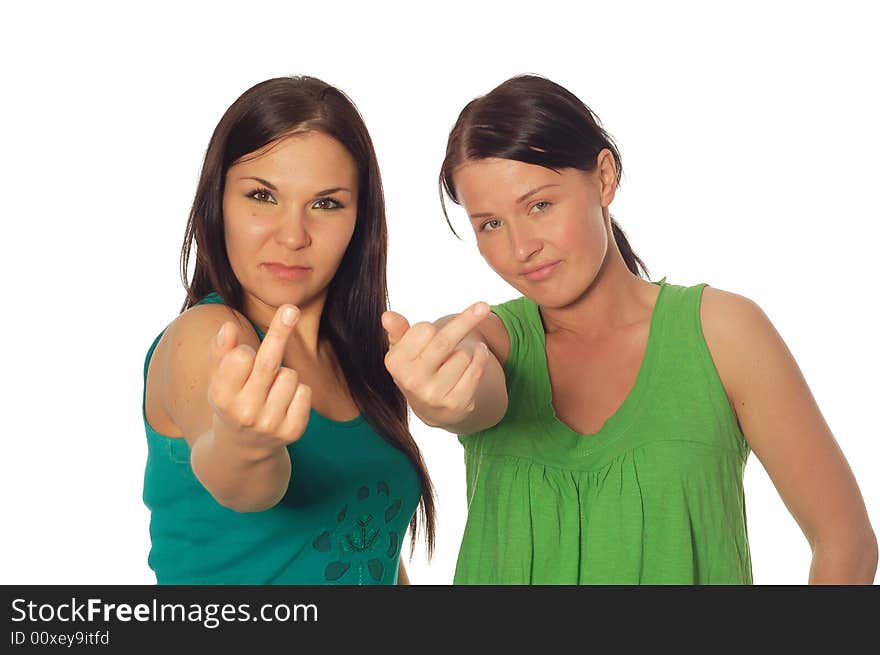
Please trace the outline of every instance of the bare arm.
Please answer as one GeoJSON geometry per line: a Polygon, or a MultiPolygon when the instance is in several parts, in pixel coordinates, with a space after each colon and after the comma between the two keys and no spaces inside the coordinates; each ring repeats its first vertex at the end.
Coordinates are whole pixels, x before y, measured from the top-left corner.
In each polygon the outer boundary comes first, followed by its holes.
{"type": "Polygon", "coordinates": [[[407,575],[402,559],[401,559],[399,563],[398,580],[397,585],[409,585],[411,584],[407,575]]]}
{"type": "Polygon", "coordinates": [[[745,298],[706,287],[703,296],[701,314],[706,340],[746,440],[767,471],[783,501],[802,530],[811,547],[813,555],[809,583],[854,584],[872,584],[877,566],[877,543],[858,485],[846,460],[823,417],[795,361],[782,339],[759,307],[745,298]]]}
{"type": "MultiPolygon", "coordinates": [[[[191,309],[176,320],[166,333],[162,357],[151,366],[151,375],[158,375],[163,384],[159,385],[163,409],[190,446],[193,473],[219,503],[237,511],[259,511],[275,505],[285,493],[290,478],[291,464],[285,445],[296,437],[303,411],[308,412],[308,388],[296,383],[295,373],[285,368],[283,373],[273,361],[269,346],[265,349],[245,320],[241,325],[229,321],[229,309],[218,305],[206,305],[191,309]],[[266,404],[276,406],[276,421],[267,420],[266,404]],[[297,392],[296,408],[287,413],[297,392]],[[218,331],[222,325],[223,337],[218,341],[218,331]],[[248,403],[248,396],[262,400],[248,403]],[[265,353],[262,363],[258,353],[265,353]]],[[[280,348],[276,329],[274,349],[280,348]]]]}

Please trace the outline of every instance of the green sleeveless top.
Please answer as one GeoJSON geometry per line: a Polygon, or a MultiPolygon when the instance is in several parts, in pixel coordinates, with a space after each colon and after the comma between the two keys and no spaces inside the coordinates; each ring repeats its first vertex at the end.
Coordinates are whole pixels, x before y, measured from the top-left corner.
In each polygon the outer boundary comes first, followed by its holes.
{"type": "MultiPolygon", "coordinates": [[[[220,505],[197,480],[190,465],[190,450],[184,438],[170,438],[154,431],[144,417],[148,451],[142,499],[151,511],[150,532],[152,544],[148,561],[160,584],[396,584],[402,539],[420,499],[421,487],[418,473],[405,454],[383,439],[362,416],[343,422],[329,420],[312,409],[306,432],[288,448],[293,469],[286,496],[275,506],[262,512],[240,513],[220,505]]],[[[161,334],[149,349],[144,368],[145,386],[149,362],[161,334]]],[[[214,293],[201,302],[221,303],[214,293]]],[[[261,341],[265,335],[254,325],[261,341]]]]}
{"type": "Polygon", "coordinates": [[[596,435],[579,435],[555,416],[546,359],[544,330],[537,304],[524,297],[493,307],[510,335],[510,353],[504,369],[510,406],[502,422],[482,432],[458,437],[465,448],[468,514],[455,574],[455,584],[752,584],[743,489],[743,473],[749,450],[736,421],[702,333],[699,305],[704,284],[688,288],[662,283],[652,316],[644,359],[630,394],[596,435]]]}

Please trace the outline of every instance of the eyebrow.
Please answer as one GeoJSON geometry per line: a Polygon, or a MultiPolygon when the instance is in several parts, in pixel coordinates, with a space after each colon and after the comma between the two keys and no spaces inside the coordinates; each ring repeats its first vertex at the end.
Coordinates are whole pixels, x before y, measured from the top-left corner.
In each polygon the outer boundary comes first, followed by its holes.
{"type": "MultiPolygon", "coordinates": [[[[519,197],[515,200],[515,204],[519,204],[538,192],[547,188],[561,186],[558,184],[552,183],[539,186],[532,189],[519,197]]],[[[482,213],[477,213],[469,216],[471,220],[493,216],[494,214],[490,212],[484,212],[482,213]]]]}
{"type": "Polygon", "coordinates": [[[314,196],[325,196],[334,194],[341,191],[345,192],[352,193],[350,189],[343,187],[334,187],[317,192],[314,196]]]}
{"type": "Polygon", "coordinates": [[[534,188],[516,199],[515,203],[519,204],[541,190],[551,187],[557,187],[561,185],[552,183],[551,184],[547,184],[534,188]]]}
{"type": "Polygon", "coordinates": [[[240,177],[241,180],[253,180],[258,182],[262,184],[268,188],[273,191],[277,191],[277,187],[270,182],[262,178],[250,176],[240,177]]]}
{"type": "MultiPolygon", "coordinates": [[[[316,197],[331,195],[340,191],[347,192],[351,194],[351,190],[345,187],[334,187],[319,191],[313,195],[316,197]]],[[[277,191],[278,190],[276,186],[263,178],[251,176],[240,177],[241,180],[253,180],[258,182],[273,191],[277,191]]]]}

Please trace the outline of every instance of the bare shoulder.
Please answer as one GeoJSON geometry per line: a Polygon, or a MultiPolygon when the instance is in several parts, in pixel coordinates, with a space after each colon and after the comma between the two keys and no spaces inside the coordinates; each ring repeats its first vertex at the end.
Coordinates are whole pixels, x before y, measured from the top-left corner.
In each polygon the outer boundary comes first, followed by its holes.
{"type": "Polygon", "coordinates": [[[703,291],[700,312],[700,317],[705,337],[710,348],[734,348],[746,346],[752,341],[775,331],[763,310],[752,300],[741,295],[706,286],[703,291]]]}
{"type": "MultiPolygon", "coordinates": [[[[505,363],[509,354],[510,344],[509,336],[503,322],[494,312],[490,312],[488,316],[479,324],[469,337],[485,343],[498,360],[502,367],[505,363]]],[[[442,317],[433,323],[437,328],[441,328],[458,315],[453,314],[442,317]]]]}
{"type": "Polygon", "coordinates": [[[225,305],[219,304],[203,304],[191,308],[180,315],[170,324],[157,346],[154,356],[157,360],[157,367],[162,368],[161,361],[174,366],[190,364],[199,367],[199,363],[210,354],[211,341],[225,322],[230,321],[236,324],[238,328],[239,343],[251,345],[256,350],[259,346],[259,339],[251,324],[243,314],[225,305]]]}
{"type": "Polygon", "coordinates": [[[206,303],[191,308],[179,315],[170,325],[165,335],[179,347],[186,349],[192,348],[198,344],[209,341],[217,332],[223,323],[230,321],[237,325],[240,343],[246,343],[255,347],[259,347],[259,338],[249,320],[241,313],[234,309],[222,304],[214,304],[206,303]]]}
{"type": "Polygon", "coordinates": [[[202,304],[191,308],[178,316],[168,327],[157,344],[149,364],[146,384],[145,405],[146,418],[154,430],[169,437],[183,436],[175,416],[181,407],[190,407],[194,396],[205,396],[210,371],[211,343],[222,325],[230,320],[238,327],[238,343],[251,345],[255,350],[259,347],[259,338],[250,323],[243,314],[222,304],[202,304]]]}
{"type": "Polygon", "coordinates": [[[761,307],[751,299],[737,294],[706,286],[703,291],[700,314],[704,338],[731,404],[738,409],[741,399],[754,385],[754,381],[766,375],[775,375],[779,368],[794,363],[786,345],[761,307]]]}

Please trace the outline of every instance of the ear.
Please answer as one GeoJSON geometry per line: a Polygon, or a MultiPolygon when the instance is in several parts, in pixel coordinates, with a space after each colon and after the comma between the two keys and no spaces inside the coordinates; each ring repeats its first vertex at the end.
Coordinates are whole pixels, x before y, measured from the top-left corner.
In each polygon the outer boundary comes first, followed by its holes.
{"type": "Polygon", "coordinates": [[[597,156],[597,162],[596,171],[598,178],[601,204],[604,210],[610,205],[614,198],[618,183],[616,163],[612,152],[608,149],[604,147],[597,156]]]}

